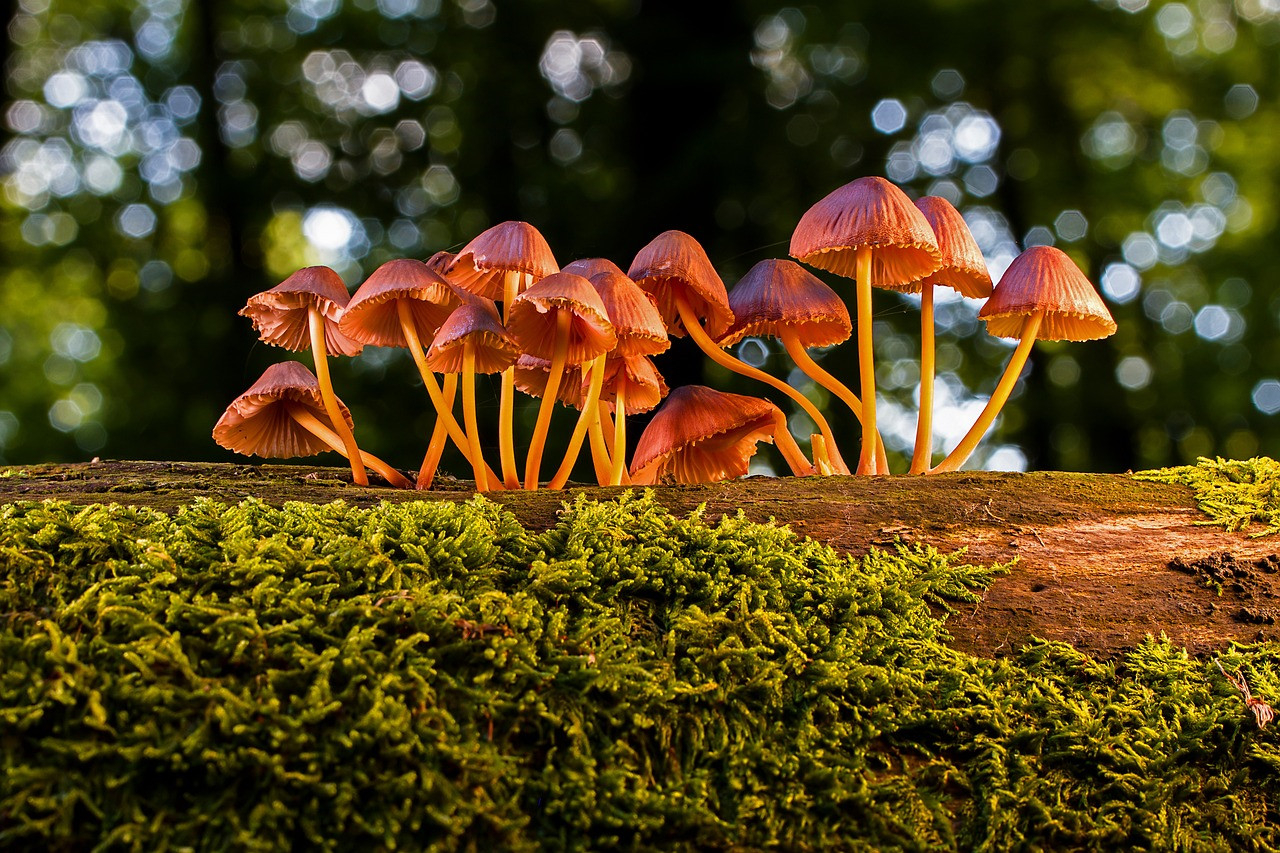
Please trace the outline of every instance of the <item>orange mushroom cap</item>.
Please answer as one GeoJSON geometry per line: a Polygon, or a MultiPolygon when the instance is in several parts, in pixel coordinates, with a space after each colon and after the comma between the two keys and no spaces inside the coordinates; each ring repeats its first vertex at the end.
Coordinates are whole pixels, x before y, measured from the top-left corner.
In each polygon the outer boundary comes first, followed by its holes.
{"type": "Polygon", "coordinates": [[[420,339],[428,341],[460,303],[460,296],[447,281],[425,263],[412,259],[396,259],[380,265],[362,284],[344,310],[339,325],[343,334],[366,345],[396,347],[408,347],[397,306],[398,300],[407,300],[420,339]]]}
{"type": "MultiPolygon", "coordinates": [[[[298,362],[288,361],[270,366],[254,384],[231,403],[213,429],[213,437],[220,446],[237,453],[274,458],[310,456],[333,448],[300,426],[289,414],[285,402],[303,406],[323,424],[332,426],[321,398],[319,383],[311,371],[298,362]]],[[[349,429],[354,425],[347,407],[339,401],[338,405],[349,429]]]]}
{"type": "Polygon", "coordinates": [[[530,275],[535,282],[560,270],[551,250],[541,233],[530,224],[519,221],[507,221],[491,227],[475,237],[457,254],[447,271],[447,278],[458,287],[493,300],[502,300],[504,295],[504,275],[510,271],[530,275]]]}
{"type": "Polygon", "coordinates": [[[610,412],[616,411],[617,391],[623,380],[627,383],[625,400],[626,416],[650,411],[668,395],[669,390],[662,376],[648,356],[623,356],[616,358],[610,357],[607,361],[600,400],[607,406],[610,412]]]}
{"type": "Polygon", "coordinates": [[[456,258],[456,254],[445,250],[441,250],[434,253],[425,261],[426,265],[442,277],[446,276],[446,272],[456,258]]]}
{"type": "Polygon", "coordinates": [[[714,482],[746,475],[758,441],[772,442],[777,423],[778,408],[764,399],[722,392],[700,385],[676,387],[645,429],[636,448],[631,468],[633,481],[639,484],[656,482],[669,472],[680,483],[714,482]]]}
{"type": "Polygon", "coordinates": [[[693,237],[681,231],[671,230],[662,233],[638,252],[627,273],[654,301],[670,335],[681,338],[687,333],[676,308],[676,292],[682,293],[697,316],[706,318],[705,329],[710,338],[719,339],[733,323],[733,314],[729,306],[726,288],[703,248],[693,237]]]}
{"type": "Polygon", "coordinates": [[[928,196],[916,200],[915,205],[924,215],[936,236],[943,266],[912,287],[912,292],[917,292],[926,285],[947,286],[970,298],[985,298],[991,295],[993,285],[984,257],[962,215],[951,203],[942,197],[928,196]]]}
{"type": "Polygon", "coordinates": [[[1042,340],[1065,340],[1080,341],[1104,338],[1116,333],[1117,325],[1097,291],[1068,255],[1055,247],[1037,246],[1026,250],[1015,259],[1005,272],[978,316],[987,322],[988,333],[997,337],[1020,338],[1023,319],[1039,310],[1044,312],[1036,338],[1042,340]]]}
{"type": "Polygon", "coordinates": [[[468,301],[456,308],[440,328],[426,354],[427,365],[433,371],[440,373],[463,373],[465,343],[469,340],[474,344],[474,370],[479,373],[498,373],[515,363],[519,351],[500,321],[494,301],[471,296],[468,301]]]}
{"type": "Polygon", "coordinates": [[[624,276],[623,270],[610,260],[603,258],[586,258],[573,261],[560,271],[579,275],[590,280],[603,273],[612,273],[624,276]]]}
{"type": "Polygon", "coordinates": [[[856,250],[864,246],[874,249],[872,261],[872,282],[875,286],[893,289],[906,289],[939,268],[941,257],[936,238],[925,217],[904,192],[884,178],[871,176],[858,179],[833,191],[806,211],[793,232],[789,254],[803,262],[848,278],[856,278],[856,250]]]}
{"type": "Polygon", "coordinates": [[[543,279],[516,297],[508,308],[507,330],[521,351],[542,358],[550,359],[553,353],[556,330],[555,309],[571,311],[572,316],[566,365],[579,365],[613,349],[617,343],[617,337],[600,295],[586,279],[571,273],[555,273],[543,279]]]}
{"type": "Polygon", "coordinates": [[[343,281],[334,270],[323,266],[314,266],[298,270],[274,288],[251,296],[239,315],[249,317],[264,342],[294,351],[310,349],[309,309],[314,306],[323,314],[325,343],[330,353],[346,356],[359,355],[363,346],[339,331],[339,322],[350,297],[343,281]]]}
{"type": "Polygon", "coordinates": [[[591,282],[599,294],[608,316],[619,339],[613,355],[621,356],[658,354],[670,348],[670,340],[661,316],[649,296],[623,273],[606,271],[596,275],[591,282]]]}
{"type": "Polygon", "coordinates": [[[755,264],[730,292],[729,301],[735,317],[734,325],[719,343],[722,347],[728,347],[750,336],[768,336],[781,337],[784,325],[793,328],[804,348],[833,345],[848,340],[853,330],[848,308],[833,290],[811,273],[792,261],[780,259],[767,259],[755,264]]]}
{"type": "MultiPolygon", "coordinates": [[[[551,361],[525,353],[519,356],[515,363],[514,379],[516,388],[532,397],[544,397],[550,373],[551,361]]],[[[585,401],[587,380],[579,365],[566,365],[557,389],[556,399],[560,402],[575,409],[581,409],[585,401]]]]}

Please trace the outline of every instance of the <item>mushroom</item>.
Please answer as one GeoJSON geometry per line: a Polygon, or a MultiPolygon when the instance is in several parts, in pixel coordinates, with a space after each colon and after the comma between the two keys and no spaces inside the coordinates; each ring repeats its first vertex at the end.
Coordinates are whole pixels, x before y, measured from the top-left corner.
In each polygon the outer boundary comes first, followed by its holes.
{"type": "Polygon", "coordinates": [[[871,292],[873,286],[897,289],[919,280],[937,269],[941,261],[935,237],[923,215],[900,189],[882,177],[863,177],[835,190],[806,211],[793,232],[789,254],[807,264],[856,279],[857,329],[861,400],[863,405],[862,444],[858,473],[874,471],[877,437],[871,292]]]}
{"type": "Polygon", "coordinates": [[[470,297],[467,301],[455,309],[439,330],[426,356],[427,365],[431,370],[447,374],[462,374],[464,417],[475,479],[478,491],[488,491],[490,487],[479,439],[475,400],[475,373],[499,373],[513,365],[518,354],[515,345],[502,325],[493,301],[479,297],[470,297]]]}
{"type": "MultiPolygon", "coordinates": [[[[520,354],[515,366],[515,384],[517,389],[531,396],[544,397],[550,375],[551,362],[528,354],[520,354]]],[[[556,391],[556,399],[564,405],[580,410],[584,409],[590,384],[589,378],[584,382],[581,366],[566,366],[556,391]]],[[[604,442],[604,435],[601,427],[602,417],[591,420],[588,432],[597,482],[601,485],[607,485],[611,468],[610,450],[604,442]]],[[[607,418],[602,402],[597,402],[597,414],[607,418]]]]}
{"type": "MultiPolygon", "coordinates": [[[[290,361],[270,366],[252,386],[232,402],[213,429],[213,437],[220,446],[237,453],[275,458],[307,456],[331,449],[346,456],[346,448],[328,415],[329,408],[316,377],[301,363],[290,361]]],[[[390,465],[370,453],[362,452],[360,457],[392,485],[401,488],[411,488],[412,484],[390,465]]],[[[349,410],[337,399],[336,408],[348,431],[353,427],[349,410]]]]}
{"type": "Polygon", "coordinates": [[[562,268],[561,272],[568,272],[579,275],[590,280],[596,276],[605,273],[624,275],[623,271],[610,260],[603,258],[587,258],[574,261],[562,268]]]}
{"type": "MultiPolygon", "coordinates": [[[[794,362],[809,377],[843,401],[861,422],[863,415],[862,403],[851,390],[819,365],[807,352],[807,348],[830,346],[844,342],[850,337],[852,329],[847,307],[835,292],[815,276],[792,261],[768,258],[754,265],[729,294],[729,302],[735,318],[734,325],[719,342],[720,347],[729,347],[750,336],[770,336],[779,338],[794,362]]],[[[889,473],[882,442],[877,441],[877,472],[889,473]]],[[[839,459],[839,450],[832,445],[826,448],[839,459]]],[[[815,437],[821,442],[828,440],[821,433],[815,437]]]]}
{"type": "MultiPolygon", "coordinates": [[[[412,357],[437,413],[437,422],[471,462],[469,445],[465,434],[452,414],[454,383],[447,383],[443,392],[426,362],[423,341],[429,343],[440,327],[461,302],[461,296],[447,281],[423,262],[410,259],[388,261],[373,272],[359,288],[344,312],[340,325],[341,331],[354,339],[370,345],[406,348],[412,357]]],[[[443,434],[433,429],[432,438],[418,474],[417,484],[420,489],[429,488],[443,445],[443,434]]]]}
{"type": "Polygon", "coordinates": [[[801,477],[810,467],[789,433],[784,415],[772,402],[759,398],[722,392],[700,385],[688,385],[674,389],[641,435],[631,467],[632,483],[637,484],[655,484],[669,474],[679,483],[717,482],[745,475],[758,441],[776,441],[794,474],[801,477]]]}
{"type": "Polygon", "coordinates": [[[328,350],[344,356],[356,356],[363,347],[339,331],[339,319],[350,298],[345,285],[336,271],[322,265],[300,269],[274,288],[250,297],[240,314],[249,318],[264,342],[294,351],[311,349],[321,395],[330,419],[343,444],[344,454],[350,461],[354,483],[367,486],[367,478],[352,430],[340,415],[328,368],[328,350]]]}
{"type": "Polygon", "coordinates": [[[921,349],[918,422],[914,449],[909,474],[926,474],[932,463],[932,421],[935,347],[934,336],[933,289],[938,285],[950,287],[967,298],[986,298],[992,293],[992,281],[982,253],[959,211],[946,199],[934,195],[918,199],[915,203],[929,223],[936,237],[942,259],[942,266],[919,283],[921,296],[921,349]]]}
{"type": "Polygon", "coordinates": [[[669,392],[664,379],[648,356],[634,355],[608,359],[600,403],[602,411],[601,420],[606,420],[613,413],[612,443],[606,446],[612,460],[607,485],[621,485],[629,478],[625,462],[627,442],[625,428],[626,416],[647,412],[655,408],[669,392]]]}
{"type": "Polygon", "coordinates": [[[653,299],[670,335],[676,337],[690,336],[704,353],[726,369],[765,383],[786,394],[798,403],[828,439],[828,444],[834,449],[829,426],[817,408],[799,392],[783,381],[746,364],[721,349],[715,342],[732,326],[734,318],[723,283],[700,244],[688,234],[672,230],[661,234],[639,251],[627,273],[653,299]]]}
{"type": "MultiPolygon", "coordinates": [[[[628,381],[628,370],[619,370],[618,362],[655,355],[670,349],[670,342],[661,315],[645,293],[635,282],[619,271],[607,270],[590,279],[599,294],[618,337],[617,347],[609,354],[605,380],[611,393],[602,398],[612,402],[615,415],[610,450],[612,459],[609,485],[620,485],[625,469],[626,441],[625,425],[627,412],[646,411],[653,408],[662,397],[658,397],[646,408],[629,408],[627,404],[628,390],[632,383],[628,381]]],[[[637,362],[635,371],[644,371],[644,380],[651,384],[638,386],[657,388],[661,381],[650,363],[647,371],[637,362]]]]}
{"type": "Polygon", "coordinates": [[[956,447],[931,473],[959,470],[974,450],[1008,398],[1021,373],[1035,339],[1084,341],[1105,338],[1115,333],[1117,326],[1097,291],[1071,259],[1059,249],[1047,246],[1037,246],[1024,251],[1007,269],[978,316],[986,321],[988,333],[998,337],[1018,338],[1019,342],[995,390],[974,424],[956,447]]]}
{"type": "MultiPolygon", "coordinates": [[[[475,294],[504,304],[504,321],[509,322],[511,305],[520,292],[559,269],[549,245],[536,228],[526,222],[508,221],[491,227],[474,238],[458,253],[447,269],[448,278],[457,286],[475,294]]],[[[504,483],[507,488],[519,488],[520,480],[514,451],[514,374],[510,369],[503,372],[499,414],[499,450],[504,483]]]]}
{"type": "MultiPolygon", "coordinates": [[[[542,452],[545,446],[553,403],[566,365],[581,365],[597,358],[615,347],[617,338],[598,293],[586,279],[570,273],[557,273],[543,279],[516,297],[508,307],[507,330],[521,351],[551,361],[546,392],[542,400],[526,461],[525,489],[537,489],[542,452]]],[[[584,435],[596,406],[591,401],[584,409],[573,436],[584,435]]],[[[598,397],[603,380],[603,369],[592,370],[592,393],[588,393],[588,401],[598,397]]]]}

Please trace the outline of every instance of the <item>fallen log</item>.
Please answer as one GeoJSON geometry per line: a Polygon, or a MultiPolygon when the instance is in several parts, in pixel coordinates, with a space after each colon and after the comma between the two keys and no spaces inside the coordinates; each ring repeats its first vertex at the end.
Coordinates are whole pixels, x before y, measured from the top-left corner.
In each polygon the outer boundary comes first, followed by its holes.
{"type": "MultiPolygon", "coordinates": [[[[1015,561],[1008,574],[998,577],[981,602],[949,617],[947,624],[956,648],[990,657],[1013,653],[1033,637],[1065,641],[1092,655],[1113,656],[1136,646],[1145,636],[1164,634],[1193,653],[1208,653],[1232,643],[1279,639],[1280,560],[1275,539],[1208,526],[1189,487],[1138,480],[1127,474],[1028,473],[963,473],[922,477],[749,478],[724,484],[656,487],[655,498],[673,511],[685,513],[705,504],[709,518],[741,510],[754,521],[774,520],[853,555],[902,543],[926,543],[946,551],[966,548],[968,561],[986,563],[1015,561]]],[[[171,511],[200,497],[234,503],[252,495],[276,506],[293,500],[318,503],[342,500],[361,506],[410,500],[467,500],[474,494],[470,482],[441,477],[432,491],[418,492],[354,485],[342,469],[310,466],[171,462],[97,461],[83,464],[44,464],[0,468],[0,503],[51,498],[79,504],[116,502],[171,511]]],[[[527,527],[549,528],[564,503],[578,494],[607,499],[621,489],[578,487],[563,491],[491,493],[488,497],[506,506],[527,527]]]]}

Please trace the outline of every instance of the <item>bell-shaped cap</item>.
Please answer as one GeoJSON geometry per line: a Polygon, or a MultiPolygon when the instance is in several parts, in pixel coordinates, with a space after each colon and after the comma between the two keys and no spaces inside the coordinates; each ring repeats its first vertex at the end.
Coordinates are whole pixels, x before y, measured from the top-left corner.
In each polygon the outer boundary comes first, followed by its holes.
{"type": "Polygon", "coordinates": [[[312,307],[317,308],[324,318],[325,345],[329,353],[347,356],[359,355],[363,346],[339,331],[339,322],[350,297],[345,284],[334,270],[321,265],[299,269],[275,288],[253,295],[239,314],[249,318],[263,341],[293,351],[302,351],[310,349],[309,312],[312,307]]]}
{"type": "Polygon", "coordinates": [[[632,415],[649,411],[656,407],[669,393],[668,386],[648,356],[626,356],[615,358],[611,356],[606,363],[604,378],[600,399],[611,412],[615,411],[619,385],[626,384],[625,399],[626,415],[632,415]]]}
{"type": "Polygon", "coordinates": [[[475,372],[488,374],[501,372],[516,361],[518,351],[499,318],[495,304],[490,300],[479,297],[471,297],[451,313],[436,335],[426,354],[427,365],[432,371],[440,373],[463,373],[465,346],[469,341],[473,347],[475,372]]]}
{"type": "Polygon", "coordinates": [[[507,273],[521,273],[532,277],[535,282],[560,270],[548,244],[538,230],[528,223],[519,221],[507,221],[491,227],[475,237],[457,254],[447,271],[447,276],[453,284],[474,294],[498,301],[504,299],[504,278],[507,273]]]}
{"type": "Polygon", "coordinates": [[[633,482],[637,484],[655,483],[669,473],[680,483],[716,482],[745,475],[758,441],[772,442],[779,409],[767,400],[722,392],[700,385],[676,387],[645,429],[636,448],[631,468],[633,482]]]}
{"type": "Polygon", "coordinates": [[[366,345],[390,347],[408,347],[399,315],[398,304],[401,299],[407,303],[419,341],[429,341],[460,301],[459,295],[447,281],[425,263],[414,259],[390,260],[376,269],[359,288],[344,310],[339,327],[345,335],[366,345]]]}
{"type": "Polygon", "coordinates": [[[926,285],[949,287],[970,298],[985,298],[991,295],[993,284],[984,257],[962,215],[948,200],[937,196],[927,196],[916,200],[915,204],[924,215],[935,235],[941,255],[942,266],[917,284],[912,293],[926,285]]]}
{"type": "Polygon", "coordinates": [[[987,322],[988,333],[997,337],[1020,338],[1022,325],[1026,317],[1038,311],[1044,312],[1036,337],[1041,340],[1065,340],[1080,341],[1104,338],[1115,333],[1117,326],[1105,304],[1094,287],[1071,259],[1058,248],[1047,246],[1037,246],[1026,250],[1015,259],[1005,272],[977,316],[987,322]]]}
{"type": "Polygon", "coordinates": [[[844,303],[833,290],[811,273],[792,261],[779,259],[766,259],[755,264],[730,292],[729,300],[735,319],[734,325],[719,343],[721,347],[728,347],[749,336],[766,336],[781,337],[783,328],[788,327],[795,331],[804,348],[833,345],[848,340],[852,330],[850,315],[844,303]]]}
{"type": "MultiPolygon", "coordinates": [[[[521,354],[515,362],[514,378],[515,386],[524,393],[540,398],[544,396],[549,379],[551,362],[528,354],[521,354]]],[[[557,401],[574,408],[581,409],[585,402],[587,381],[580,367],[576,365],[566,365],[558,386],[556,395],[557,401]]]]}
{"type": "Polygon", "coordinates": [[[600,296],[587,279],[570,273],[555,273],[541,280],[513,300],[507,312],[507,330],[521,351],[545,359],[552,359],[559,311],[571,312],[567,364],[577,365],[610,351],[616,346],[617,337],[600,296]]]}
{"type": "Polygon", "coordinates": [[[600,296],[608,317],[614,327],[618,340],[614,354],[620,356],[635,356],[654,355],[670,349],[670,341],[663,321],[657,309],[648,295],[623,273],[605,271],[590,280],[600,296]]]}
{"type": "Polygon", "coordinates": [[[789,254],[803,262],[848,278],[856,278],[856,250],[864,246],[873,249],[871,285],[892,289],[906,288],[935,271],[940,265],[941,257],[935,236],[923,214],[898,187],[881,177],[870,176],[858,179],[835,190],[806,211],[793,232],[789,254]]]}
{"type": "Polygon", "coordinates": [[[574,261],[562,268],[562,272],[572,273],[591,280],[596,276],[605,273],[621,275],[626,274],[615,264],[606,258],[586,258],[574,261]]]}
{"type": "MultiPolygon", "coordinates": [[[[302,407],[322,423],[332,428],[332,424],[325,409],[316,377],[299,362],[289,361],[270,366],[252,386],[232,402],[214,427],[213,437],[220,446],[238,453],[274,458],[287,458],[313,455],[333,448],[302,427],[289,413],[290,404],[302,407]]],[[[353,422],[346,406],[339,401],[338,405],[348,428],[353,428],[353,422]]]]}
{"type": "Polygon", "coordinates": [[[676,294],[683,294],[694,314],[705,320],[704,329],[713,340],[721,337],[734,322],[724,284],[701,245],[691,236],[681,231],[671,230],[662,233],[638,252],[626,274],[651,296],[670,335],[683,338],[687,333],[676,306],[676,294]]]}

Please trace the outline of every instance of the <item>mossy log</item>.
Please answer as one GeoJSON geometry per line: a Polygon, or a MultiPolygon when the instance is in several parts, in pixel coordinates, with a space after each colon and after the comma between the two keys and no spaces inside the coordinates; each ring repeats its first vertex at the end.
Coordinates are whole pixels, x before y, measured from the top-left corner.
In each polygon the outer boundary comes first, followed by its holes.
{"type": "MultiPolygon", "coordinates": [[[[1280,585],[1274,541],[1206,526],[1190,490],[1184,486],[1139,481],[1128,475],[1047,473],[963,473],[925,477],[752,478],[715,485],[657,487],[654,495],[666,507],[683,514],[705,503],[710,517],[741,509],[754,521],[774,520],[853,555],[898,541],[927,543],[948,551],[967,547],[969,561],[993,563],[1017,559],[1009,574],[998,578],[980,603],[948,619],[957,648],[984,655],[1011,653],[1033,637],[1066,641],[1094,655],[1111,656],[1136,646],[1145,636],[1163,634],[1194,653],[1220,649],[1228,643],[1278,639],[1276,598],[1280,585]]],[[[0,468],[0,502],[56,498],[79,504],[111,502],[170,510],[203,496],[233,503],[252,495],[276,506],[292,500],[319,503],[341,500],[361,506],[410,500],[465,500],[473,494],[471,482],[442,478],[430,492],[354,487],[349,472],[330,467],[169,462],[98,461],[84,464],[49,464],[0,468]]],[[[562,491],[490,493],[530,528],[549,528],[565,501],[578,493],[607,498],[619,489],[585,487],[562,491]]]]}

